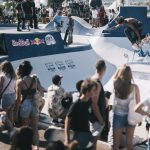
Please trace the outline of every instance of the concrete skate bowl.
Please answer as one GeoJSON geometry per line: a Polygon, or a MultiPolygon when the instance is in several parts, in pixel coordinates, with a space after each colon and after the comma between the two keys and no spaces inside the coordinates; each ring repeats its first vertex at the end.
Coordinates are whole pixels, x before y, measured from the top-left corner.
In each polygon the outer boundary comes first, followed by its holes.
{"type": "MultiPolygon", "coordinates": [[[[84,45],[72,47],[63,48],[63,42],[61,36],[59,32],[36,32],[34,33],[26,33],[22,34],[14,33],[9,33],[1,34],[0,37],[1,40],[0,45],[3,49],[0,52],[2,54],[0,58],[0,62],[7,58],[10,62],[11,61],[15,69],[16,69],[21,62],[25,60],[30,61],[34,69],[33,71],[40,79],[42,85],[46,88],[51,84],[51,80],[52,76],[56,74],[60,74],[64,76],[62,84],[65,89],[69,91],[76,91],[75,85],[78,80],[84,79],[89,77],[93,75],[95,71],[95,65],[96,61],[100,58],[91,47],[90,43],[85,43],[84,45]]],[[[109,70],[106,78],[104,78],[103,83],[106,83],[110,78],[116,69],[114,65],[107,63],[107,70],[109,70]]],[[[86,37],[78,36],[78,38],[81,41],[86,37]]]]}
{"type": "MultiPolygon", "coordinates": [[[[81,18],[75,16],[71,17],[74,19],[74,29],[73,34],[78,35],[100,35],[100,34],[104,28],[104,27],[96,29],[97,28],[92,28],[92,26],[84,20],[81,18]]],[[[67,26],[68,22],[68,18],[67,17],[63,17],[63,26],[61,30],[62,33],[65,33],[66,30],[68,25],[67,26]]],[[[55,30],[54,27],[54,22],[52,21],[44,28],[47,30],[55,30]]]]}

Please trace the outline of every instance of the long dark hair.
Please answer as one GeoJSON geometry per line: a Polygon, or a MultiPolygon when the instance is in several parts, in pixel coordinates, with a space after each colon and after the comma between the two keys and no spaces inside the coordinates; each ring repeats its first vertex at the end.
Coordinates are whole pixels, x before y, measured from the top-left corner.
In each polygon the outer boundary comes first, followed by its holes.
{"type": "Polygon", "coordinates": [[[131,91],[132,79],[133,81],[131,69],[129,66],[125,65],[119,70],[119,72],[117,74],[116,78],[114,82],[114,86],[115,94],[118,98],[123,99],[127,99],[131,91]]]}
{"type": "Polygon", "coordinates": [[[18,149],[23,150],[32,150],[32,143],[33,135],[33,131],[31,127],[30,127],[25,126],[21,127],[19,131],[17,131],[13,138],[12,145],[10,149],[10,150],[14,150],[18,149]]]}
{"type": "Polygon", "coordinates": [[[1,72],[3,72],[3,73],[11,78],[15,78],[16,77],[14,69],[12,65],[9,61],[5,60],[7,61],[2,62],[0,66],[1,72]]]}
{"type": "Polygon", "coordinates": [[[30,74],[32,70],[32,67],[30,62],[29,61],[25,61],[21,63],[17,69],[17,74],[18,78],[23,78],[25,76],[31,75],[30,74]]]}

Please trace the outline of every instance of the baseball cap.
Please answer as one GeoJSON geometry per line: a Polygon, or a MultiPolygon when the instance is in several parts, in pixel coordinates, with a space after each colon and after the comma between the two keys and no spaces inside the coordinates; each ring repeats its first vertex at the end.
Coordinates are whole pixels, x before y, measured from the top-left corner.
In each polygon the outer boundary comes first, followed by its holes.
{"type": "Polygon", "coordinates": [[[57,85],[63,77],[64,76],[58,75],[57,74],[53,76],[52,79],[53,84],[56,84],[57,85]]]}

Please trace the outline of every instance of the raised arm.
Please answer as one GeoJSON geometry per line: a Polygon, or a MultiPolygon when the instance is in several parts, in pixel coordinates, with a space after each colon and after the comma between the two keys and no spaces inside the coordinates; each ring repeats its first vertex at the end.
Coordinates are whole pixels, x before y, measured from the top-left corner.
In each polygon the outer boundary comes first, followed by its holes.
{"type": "Polygon", "coordinates": [[[122,24],[117,24],[117,25],[107,29],[108,31],[111,30],[109,31],[114,30],[115,30],[122,26],[122,24]]]}

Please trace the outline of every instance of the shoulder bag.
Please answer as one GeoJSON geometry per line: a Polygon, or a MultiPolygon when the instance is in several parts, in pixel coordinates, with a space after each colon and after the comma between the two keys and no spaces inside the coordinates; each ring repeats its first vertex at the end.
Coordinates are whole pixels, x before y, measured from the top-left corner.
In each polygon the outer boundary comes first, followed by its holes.
{"type": "Polygon", "coordinates": [[[12,76],[9,82],[6,86],[2,91],[0,94],[0,102],[1,100],[3,95],[6,90],[10,84],[12,80],[12,76]]]}
{"type": "Polygon", "coordinates": [[[34,79],[36,83],[36,93],[34,94],[34,98],[36,105],[36,106],[40,107],[44,102],[43,101],[43,97],[41,93],[38,89],[38,78],[35,77],[34,79]]]}
{"type": "Polygon", "coordinates": [[[135,93],[136,95],[135,90],[135,86],[133,90],[135,91],[133,91],[134,93],[133,92],[134,95],[132,100],[130,101],[129,106],[128,119],[128,123],[131,125],[135,125],[141,122],[142,122],[142,115],[138,113],[135,112],[134,108],[136,105],[136,100],[135,93]]]}

